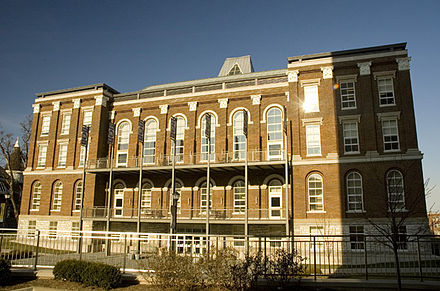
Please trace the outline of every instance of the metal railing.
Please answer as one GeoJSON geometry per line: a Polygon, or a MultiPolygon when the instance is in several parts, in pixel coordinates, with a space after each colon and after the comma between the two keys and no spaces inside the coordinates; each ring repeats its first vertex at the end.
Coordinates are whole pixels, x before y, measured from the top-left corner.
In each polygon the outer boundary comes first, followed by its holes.
{"type": "MultiPolygon", "coordinates": [[[[83,209],[83,218],[106,218],[109,213],[111,218],[120,219],[134,219],[138,217],[138,208],[110,208],[110,213],[108,208],[104,206],[99,207],[88,207],[83,209]]],[[[249,220],[271,220],[278,221],[284,219],[286,215],[285,210],[279,209],[248,209],[248,216],[249,220]]],[[[233,220],[244,221],[245,215],[244,207],[239,208],[225,209],[209,209],[210,219],[215,220],[233,220]]],[[[150,220],[158,220],[171,218],[171,214],[170,209],[151,209],[141,208],[141,219],[150,220]]],[[[183,220],[194,219],[202,219],[206,218],[206,209],[199,209],[195,208],[191,209],[184,209],[178,208],[178,220],[183,219],[183,220]]]]}
{"type": "MultiPolygon", "coordinates": [[[[265,258],[269,258],[277,249],[295,250],[304,260],[306,275],[315,277],[324,276],[331,278],[346,277],[355,277],[368,279],[395,276],[395,260],[392,250],[385,245],[387,239],[383,236],[363,235],[356,238],[341,235],[278,237],[262,237],[233,235],[173,234],[103,232],[95,231],[73,232],[26,230],[2,230],[0,234],[0,255],[11,261],[13,267],[52,267],[59,261],[72,258],[106,263],[119,267],[124,271],[129,269],[133,270],[148,269],[148,258],[157,254],[161,248],[171,248],[179,254],[186,254],[196,257],[207,253],[214,254],[223,248],[235,248],[243,257],[247,250],[251,254],[259,253],[265,258]],[[80,239],[83,241],[78,249],[80,239]]],[[[406,278],[417,278],[421,280],[440,277],[440,236],[408,236],[399,245],[399,255],[401,274],[406,278]]]]}
{"type": "MultiPolygon", "coordinates": [[[[280,150],[263,151],[255,150],[253,151],[248,151],[248,161],[252,163],[255,162],[265,162],[284,161],[284,152],[280,150]]],[[[233,152],[211,153],[211,164],[225,164],[244,163],[244,151],[240,152],[233,152]]],[[[176,165],[197,164],[207,164],[207,160],[208,156],[207,153],[192,153],[188,154],[176,155],[176,165]]],[[[172,155],[156,154],[158,155],[152,156],[144,157],[144,167],[172,166],[172,155]]],[[[136,168],[140,166],[140,157],[132,156],[123,161],[116,159],[118,158],[113,159],[113,168],[136,168]]],[[[110,159],[106,156],[105,158],[93,159],[89,159],[87,163],[87,169],[106,169],[110,168],[110,159]]]]}

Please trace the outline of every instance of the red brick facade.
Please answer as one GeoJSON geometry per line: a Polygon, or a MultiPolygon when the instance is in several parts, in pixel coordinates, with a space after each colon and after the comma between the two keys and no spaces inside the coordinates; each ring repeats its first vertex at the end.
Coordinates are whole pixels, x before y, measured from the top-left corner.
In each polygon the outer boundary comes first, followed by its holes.
{"type": "MultiPolygon", "coordinates": [[[[403,44],[388,46],[289,58],[288,69],[253,73],[154,86],[132,93],[119,93],[104,84],[39,94],[34,105],[34,113],[28,163],[25,173],[20,226],[25,229],[29,220],[78,221],[79,213],[75,208],[76,183],[82,179],[80,136],[85,111],[92,110],[92,118],[83,205],[85,228],[104,230],[109,218],[110,230],[135,231],[137,222],[140,143],[137,138],[139,120],[157,120],[154,163],[143,165],[143,181],[152,184],[151,197],[142,209],[141,230],[148,232],[169,232],[169,216],[171,167],[169,156],[171,152],[169,125],[171,115],[183,116],[185,120],[183,155],[183,163],[176,163],[176,177],[181,185],[180,210],[178,217],[178,230],[182,232],[204,232],[205,215],[201,208],[202,185],[206,178],[206,161],[201,161],[202,134],[201,129],[202,114],[209,111],[215,118],[215,158],[211,163],[212,198],[211,233],[243,234],[244,214],[234,208],[235,181],[244,178],[244,160],[234,159],[234,113],[246,109],[249,115],[248,134],[249,183],[248,196],[249,234],[285,234],[286,225],[297,234],[308,234],[308,226],[320,224],[322,220],[338,224],[336,232],[346,232],[345,224],[366,224],[366,217],[380,219],[388,216],[387,174],[396,169],[403,177],[405,208],[412,207],[414,220],[426,218],[426,207],[424,199],[418,199],[423,193],[422,155],[418,149],[407,52],[403,44]],[[288,130],[280,143],[282,150],[275,159],[268,151],[268,111],[272,108],[279,108],[280,117],[274,122],[288,130]],[[349,210],[347,176],[355,170],[361,178],[359,210],[349,210]],[[122,167],[116,164],[120,134],[119,124],[129,121],[130,128],[127,164],[122,167]],[[308,125],[319,125],[320,153],[308,156],[306,129],[308,125]],[[357,128],[357,150],[350,153],[344,151],[344,125],[347,121],[357,128]],[[305,86],[316,85],[318,89],[319,111],[305,113],[305,86]],[[354,83],[355,108],[342,108],[341,85],[346,79],[354,83]],[[397,125],[398,136],[392,150],[384,149],[384,135],[394,130],[383,132],[384,126],[393,126],[395,121],[397,125]],[[380,105],[379,81],[385,77],[381,84],[392,84],[393,104],[380,105]],[[114,167],[110,170],[110,148],[106,141],[109,121],[117,125],[113,159],[114,167]],[[319,193],[317,210],[312,208],[310,176],[321,178],[322,186],[319,193]],[[53,210],[55,181],[61,181],[63,185],[60,210],[53,210]],[[116,215],[114,186],[123,182],[122,211],[116,215]],[[60,143],[68,143],[66,166],[58,167],[60,143]],[[38,209],[34,209],[34,186],[37,181],[41,186],[41,195],[38,209]],[[64,113],[71,114],[69,134],[61,134],[64,113]],[[41,145],[48,145],[44,167],[37,167],[41,145]],[[42,117],[51,115],[49,134],[42,137],[42,117]],[[285,138],[287,142],[289,183],[285,184],[285,138]],[[281,202],[279,215],[276,201],[271,199],[274,194],[281,202]],[[110,172],[112,172],[113,188],[109,197],[110,172]],[[108,219],[106,211],[109,199],[111,215],[108,219]],[[273,180],[278,180],[282,186],[277,188],[273,180]],[[289,216],[285,216],[287,197],[289,216]]],[[[70,230],[67,221],[64,230],[70,230]]]]}

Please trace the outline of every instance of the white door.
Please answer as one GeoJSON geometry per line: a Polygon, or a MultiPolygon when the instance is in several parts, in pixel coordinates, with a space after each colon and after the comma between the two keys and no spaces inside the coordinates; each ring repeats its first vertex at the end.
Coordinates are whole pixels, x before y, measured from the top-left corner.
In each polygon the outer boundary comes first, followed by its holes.
{"type": "Polygon", "coordinates": [[[282,208],[282,185],[280,181],[278,180],[272,180],[269,185],[269,210],[270,218],[281,218],[282,208]]]}
{"type": "Polygon", "coordinates": [[[116,188],[114,192],[114,216],[122,216],[123,214],[123,207],[124,193],[124,189],[116,188]]]}

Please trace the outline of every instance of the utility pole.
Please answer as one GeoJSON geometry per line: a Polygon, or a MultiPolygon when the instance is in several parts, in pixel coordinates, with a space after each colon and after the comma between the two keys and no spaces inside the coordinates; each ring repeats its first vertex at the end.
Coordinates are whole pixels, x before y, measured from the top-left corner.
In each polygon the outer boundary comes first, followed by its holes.
{"type": "Polygon", "coordinates": [[[206,224],[205,228],[206,234],[206,238],[208,246],[208,254],[209,252],[209,244],[210,224],[210,204],[211,200],[210,185],[210,170],[211,148],[210,142],[211,132],[211,116],[209,113],[205,115],[205,130],[204,134],[207,139],[208,146],[207,153],[207,179],[206,183],[207,195],[206,216],[206,224]]]}
{"type": "MultiPolygon", "coordinates": [[[[172,217],[171,218],[170,231],[171,235],[176,233],[177,225],[177,205],[180,195],[177,193],[175,193],[175,163],[176,149],[176,145],[177,117],[171,117],[170,132],[170,138],[172,142],[172,173],[171,190],[170,194],[172,198],[171,213],[172,217]]],[[[175,251],[175,241],[172,235],[171,239],[171,243],[172,251],[175,251]]]]}
{"type": "Polygon", "coordinates": [[[110,246],[109,248],[110,242],[109,235],[110,227],[111,207],[112,203],[112,199],[113,167],[114,144],[115,138],[115,124],[110,122],[109,124],[108,131],[108,135],[107,142],[110,146],[110,157],[109,162],[110,160],[109,182],[107,197],[107,203],[106,230],[107,234],[106,247],[106,251],[107,255],[110,255],[110,246]]]}
{"type": "Polygon", "coordinates": [[[249,251],[249,238],[248,211],[248,112],[245,110],[243,110],[243,134],[245,137],[245,243],[246,253],[250,252],[249,251]]]}
{"type": "Polygon", "coordinates": [[[80,209],[79,226],[80,236],[78,242],[78,252],[81,256],[82,243],[83,231],[83,211],[85,182],[86,174],[86,166],[87,158],[88,146],[89,136],[90,126],[87,125],[83,125],[82,129],[81,142],[81,146],[84,147],[83,171],[82,176],[81,200],[80,209]]]}
{"type": "Polygon", "coordinates": [[[138,213],[137,226],[138,240],[137,247],[138,255],[140,255],[140,235],[139,235],[141,231],[141,212],[142,190],[142,185],[143,163],[143,155],[144,147],[143,149],[144,141],[145,122],[141,120],[139,120],[138,127],[138,142],[140,142],[139,164],[139,173],[138,194],[138,213]]]}

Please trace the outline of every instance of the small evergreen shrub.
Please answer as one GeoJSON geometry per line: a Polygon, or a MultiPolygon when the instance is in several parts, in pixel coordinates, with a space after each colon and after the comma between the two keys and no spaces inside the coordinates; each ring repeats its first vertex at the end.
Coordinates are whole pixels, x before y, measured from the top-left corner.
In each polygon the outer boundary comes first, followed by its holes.
{"type": "Polygon", "coordinates": [[[117,287],[121,280],[121,274],[118,268],[106,264],[73,260],[65,260],[57,263],[54,268],[53,272],[55,279],[64,280],[81,283],[86,286],[91,286],[100,287],[108,290],[117,287]]]}
{"type": "Polygon", "coordinates": [[[0,285],[1,285],[5,284],[8,280],[10,276],[11,270],[10,272],[11,265],[9,261],[3,258],[0,258],[0,285]]]}

